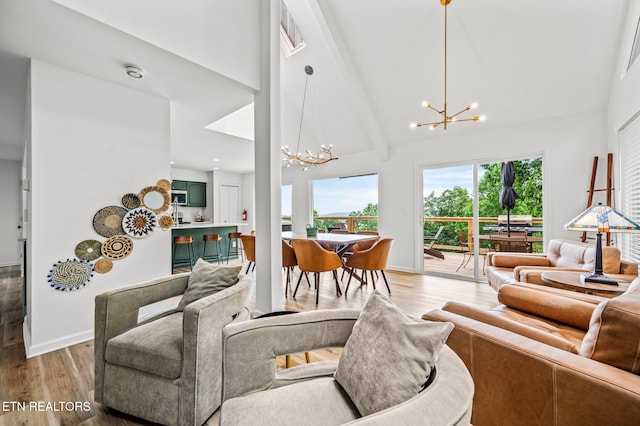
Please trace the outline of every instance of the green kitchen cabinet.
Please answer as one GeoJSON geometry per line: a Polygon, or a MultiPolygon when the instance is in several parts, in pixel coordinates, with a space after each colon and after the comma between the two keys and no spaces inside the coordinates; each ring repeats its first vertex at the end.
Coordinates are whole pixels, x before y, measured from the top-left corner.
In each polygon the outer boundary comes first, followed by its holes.
{"type": "Polygon", "coordinates": [[[195,182],[187,181],[187,206],[192,207],[206,207],[206,182],[195,182]]]}
{"type": "Polygon", "coordinates": [[[181,190],[186,191],[188,182],[183,180],[173,180],[172,183],[171,189],[174,190],[181,190]]]}

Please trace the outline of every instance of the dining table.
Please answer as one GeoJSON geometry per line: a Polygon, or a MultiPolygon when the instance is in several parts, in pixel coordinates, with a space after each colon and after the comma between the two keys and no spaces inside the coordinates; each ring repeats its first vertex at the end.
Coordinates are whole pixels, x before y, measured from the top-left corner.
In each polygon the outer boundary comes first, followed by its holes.
{"type": "MultiPolygon", "coordinates": [[[[291,231],[282,232],[282,239],[288,242],[297,239],[303,239],[314,240],[324,247],[331,247],[342,260],[347,251],[359,242],[377,240],[380,236],[369,234],[345,233],[319,233],[315,236],[307,236],[306,233],[299,233],[291,231]]],[[[351,268],[345,265],[344,260],[343,259],[342,269],[351,274],[351,268]]],[[[362,283],[362,277],[356,273],[351,276],[362,283]]]]}
{"type": "Polygon", "coordinates": [[[374,240],[379,239],[378,235],[350,233],[319,233],[315,236],[307,236],[306,233],[299,233],[291,231],[282,232],[282,240],[289,241],[296,239],[305,239],[314,240],[321,244],[323,247],[331,246],[336,253],[341,257],[352,247],[359,242],[374,240]]]}

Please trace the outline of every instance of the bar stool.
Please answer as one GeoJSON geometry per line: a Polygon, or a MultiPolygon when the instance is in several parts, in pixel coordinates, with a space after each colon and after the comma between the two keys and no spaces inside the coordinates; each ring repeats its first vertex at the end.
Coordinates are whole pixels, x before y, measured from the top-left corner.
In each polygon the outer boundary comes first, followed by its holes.
{"type": "Polygon", "coordinates": [[[242,232],[229,232],[228,235],[228,239],[227,264],[231,255],[240,256],[243,263],[244,261],[244,257],[241,239],[242,232]],[[235,250],[232,254],[231,248],[232,250],[232,243],[234,239],[236,242],[235,250]]]}
{"type": "Polygon", "coordinates": [[[202,256],[203,260],[217,260],[219,265],[223,259],[222,252],[220,244],[221,238],[219,234],[205,234],[203,236],[204,246],[202,256]],[[206,249],[208,241],[215,245],[215,254],[206,255],[206,249]]]}
{"type": "Polygon", "coordinates": [[[172,263],[172,273],[176,263],[182,261],[189,260],[190,268],[192,270],[195,261],[195,257],[193,249],[193,238],[189,234],[184,236],[178,236],[174,237],[174,243],[172,263]],[[178,245],[186,245],[188,258],[184,258],[180,259],[176,258],[176,253],[178,245]]]}

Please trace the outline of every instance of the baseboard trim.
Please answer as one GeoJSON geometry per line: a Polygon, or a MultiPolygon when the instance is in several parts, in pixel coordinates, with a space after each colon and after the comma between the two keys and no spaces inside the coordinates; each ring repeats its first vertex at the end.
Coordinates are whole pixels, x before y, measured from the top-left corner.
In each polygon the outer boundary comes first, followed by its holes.
{"type": "Polygon", "coordinates": [[[0,262],[0,267],[1,267],[20,266],[20,261],[18,260],[14,261],[2,262],[0,262]]]}
{"type": "Polygon", "coordinates": [[[404,272],[409,273],[416,273],[415,269],[411,268],[402,267],[400,266],[388,265],[386,269],[392,271],[404,272]]]}
{"type": "Polygon", "coordinates": [[[94,335],[93,331],[89,331],[78,333],[61,338],[52,340],[42,343],[36,345],[32,345],[30,333],[25,320],[23,324],[23,337],[24,341],[26,358],[30,358],[61,349],[93,339],[94,335]]]}

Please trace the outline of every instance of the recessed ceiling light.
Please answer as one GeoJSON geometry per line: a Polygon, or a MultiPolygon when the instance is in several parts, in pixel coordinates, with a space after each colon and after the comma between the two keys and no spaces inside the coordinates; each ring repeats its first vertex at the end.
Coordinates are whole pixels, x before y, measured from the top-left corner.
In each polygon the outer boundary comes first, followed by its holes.
{"type": "Polygon", "coordinates": [[[124,66],[127,74],[128,75],[133,78],[139,79],[143,77],[145,73],[145,71],[141,68],[137,66],[128,64],[124,66]]]}
{"type": "Polygon", "coordinates": [[[171,166],[172,165],[176,163],[174,161],[170,161],[171,166]]]}
{"type": "Polygon", "coordinates": [[[214,162],[218,162],[221,161],[217,158],[214,158],[213,161],[214,162]]]}
{"type": "Polygon", "coordinates": [[[218,167],[214,167],[213,170],[219,170],[219,168],[218,167]]]}

